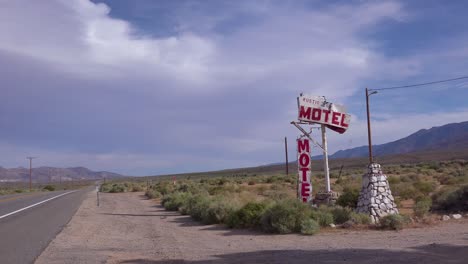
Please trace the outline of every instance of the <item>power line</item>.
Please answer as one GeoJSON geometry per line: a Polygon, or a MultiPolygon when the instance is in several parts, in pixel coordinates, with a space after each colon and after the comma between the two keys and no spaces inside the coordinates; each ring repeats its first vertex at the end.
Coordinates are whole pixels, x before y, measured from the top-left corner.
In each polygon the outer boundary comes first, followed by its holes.
{"type": "Polygon", "coordinates": [[[448,82],[458,80],[464,79],[468,79],[468,76],[463,76],[457,78],[442,80],[436,81],[424,83],[416,84],[401,86],[389,87],[374,89],[369,89],[369,91],[377,91],[384,90],[399,89],[412,87],[423,86],[433,84],[448,82]]]}

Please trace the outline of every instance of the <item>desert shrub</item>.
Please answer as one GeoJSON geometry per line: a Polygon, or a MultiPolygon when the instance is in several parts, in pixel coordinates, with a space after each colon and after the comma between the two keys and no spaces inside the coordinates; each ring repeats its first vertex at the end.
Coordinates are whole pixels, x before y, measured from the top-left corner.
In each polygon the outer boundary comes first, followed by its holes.
{"type": "Polygon", "coordinates": [[[257,183],[253,180],[250,180],[248,183],[248,185],[254,185],[257,183]]]}
{"type": "Polygon", "coordinates": [[[55,191],[55,186],[51,185],[46,185],[43,189],[43,190],[50,191],[55,191]]]}
{"type": "Polygon", "coordinates": [[[380,219],[379,227],[383,229],[394,230],[401,230],[404,226],[406,222],[406,220],[402,215],[396,214],[390,214],[392,215],[388,215],[381,218],[380,219]]]}
{"type": "Polygon", "coordinates": [[[217,183],[219,185],[223,185],[229,182],[228,181],[226,178],[220,178],[217,183]]]}
{"type": "Polygon", "coordinates": [[[143,187],[137,184],[133,184],[131,187],[131,192],[140,192],[144,190],[143,187]]]}
{"type": "Polygon", "coordinates": [[[16,188],[15,193],[21,193],[24,191],[21,189],[17,189],[16,188]]]}
{"type": "Polygon", "coordinates": [[[418,199],[415,204],[413,209],[416,217],[420,217],[421,218],[428,214],[430,209],[432,205],[432,202],[430,198],[427,198],[423,199],[418,199]]]}
{"type": "Polygon", "coordinates": [[[261,219],[262,225],[262,229],[266,232],[278,233],[282,234],[294,232],[300,232],[301,228],[301,224],[305,219],[310,217],[310,212],[311,210],[309,206],[295,199],[290,199],[292,200],[287,200],[278,202],[268,209],[264,214],[261,219]]]}
{"type": "Polygon", "coordinates": [[[265,182],[268,183],[275,183],[279,181],[279,180],[278,176],[270,176],[272,177],[268,177],[265,182]]]}
{"type": "Polygon", "coordinates": [[[173,184],[167,181],[168,182],[160,182],[156,184],[153,188],[159,192],[163,195],[165,195],[174,192],[174,190],[175,188],[173,184]]]}
{"type": "Polygon", "coordinates": [[[401,197],[394,197],[394,201],[398,208],[401,208],[402,206],[402,201],[401,197]]]}
{"type": "Polygon", "coordinates": [[[105,183],[101,184],[101,185],[99,189],[100,192],[109,192],[109,191],[111,188],[111,184],[109,183],[105,183]]]}
{"type": "Polygon", "coordinates": [[[339,197],[337,201],[337,204],[344,207],[348,207],[355,208],[357,205],[359,194],[359,189],[355,188],[353,188],[345,187],[342,194],[339,197]]]}
{"type": "Polygon", "coordinates": [[[371,224],[371,219],[369,215],[364,213],[360,213],[352,212],[350,214],[350,219],[353,223],[361,225],[366,225],[371,224]]]}
{"type": "Polygon", "coordinates": [[[401,181],[399,177],[389,176],[388,179],[389,184],[393,185],[394,184],[400,183],[401,181]]]}
{"type": "Polygon", "coordinates": [[[453,185],[456,181],[457,180],[453,177],[449,176],[445,174],[441,175],[439,175],[435,177],[440,184],[443,185],[453,185]]]}
{"type": "Polygon", "coordinates": [[[108,190],[109,193],[116,193],[125,192],[125,185],[121,183],[115,183],[111,185],[109,189],[104,188],[106,189],[104,190],[108,190]]]}
{"type": "Polygon", "coordinates": [[[403,182],[411,182],[412,181],[410,177],[406,176],[402,176],[401,178],[400,176],[400,181],[403,182]]]}
{"type": "Polygon", "coordinates": [[[335,206],[331,211],[331,212],[333,216],[334,223],[338,224],[342,224],[349,220],[350,220],[352,210],[348,208],[338,207],[340,206],[335,206]]]}
{"type": "Polygon", "coordinates": [[[400,196],[401,198],[405,200],[408,199],[412,199],[422,194],[416,190],[412,185],[409,185],[405,183],[401,183],[393,186],[392,187],[392,191],[396,196],[400,196]]]}
{"type": "Polygon", "coordinates": [[[203,211],[201,215],[202,219],[202,223],[207,224],[217,224],[225,222],[230,214],[232,214],[236,209],[233,204],[224,199],[217,197],[208,203],[208,206],[205,211],[203,211]]]}
{"type": "Polygon", "coordinates": [[[159,198],[161,197],[161,193],[160,193],[156,190],[151,189],[147,191],[146,191],[145,195],[150,199],[154,199],[159,198]]]}
{"type": "Polygon", "coordinates": [[[249,228],[260,227],[261,222],[261,218],[267,208],[267,204],[265,203],[253,202],[249,202],[240,209],[235,211],[230,214],[228,218],[227,225],[232,228],[249,228]]]}
{"type": "Polygon", "coordinates": [[[280,201],[285,200],[291,198],[290,194],[286,191],[284,190],[266,190],[263,195],[275,201],[280,201]]]}
{"type": "Polygon", "coordinates": [[[189,198],[190,193],[179,192],[175,192],[167,195],[162,199],[161,203],[167,211],[176,211],[182,206],[186,203],[189,198]]]}
{"type": "Polygon", "coordinates": [[[320,226],[325,227],[329,226],[334,223],[333,216],[333,214],[327,210],[322,210],[319,208],[320,209],[316,209],[312,210],[311,214],[310,214],[312,219],[316,220],[319,224],[320,226]]]}
{"type": "Polygon", "coordinates": [[[432,200],[433,204],[432,209],[437,210],[454,212],[463,211],[468,211],[468,185],[464,185],[456,189],[448,189],[442,190],[432,196],[432,200]]]}
{"type": "Polygon", "coordinates": [[[181,206],[180,210],[182,214],[187,214],[189,215],[196,220],[202,220],[203,215],[206,210],[208,209],[210,201],[207,195],[196,195],[195,196],[189,197],[186,201],[186,203],[181,206]]]}
{"type": "Polygon", "coordinates": [[[415,189],[422,193],[427,195],[433,191],[434,191],[435,187],[434,183],[426,181],[420,181],[416,182],[412,185],[416,188],[415,189]]]}
{"type": "Polygon", "coordinates": [[[306,218],[301,222],[301,226],[300,233],[302,234],[309,235],[313,235],[317,233],[320,229],[320,225],[314,220],[310,218],[306,218]]]}

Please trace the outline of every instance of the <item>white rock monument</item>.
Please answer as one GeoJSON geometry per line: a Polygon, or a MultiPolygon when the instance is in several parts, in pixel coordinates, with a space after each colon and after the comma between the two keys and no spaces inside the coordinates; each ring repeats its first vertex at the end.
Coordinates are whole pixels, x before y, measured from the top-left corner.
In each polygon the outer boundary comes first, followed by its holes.
{"type": "Polygon", "coordinates": [[[370,214],[372,223],[378,223],[380,218],[390,214],[398,214],[398,210],[391,192],[387,177],[382,172],[380,164],[373,163],[368,166],[368,172],[362,176],[362,188],[358,199],[358,203],[356,211],[359,213],[365,213],[370,214]]]}

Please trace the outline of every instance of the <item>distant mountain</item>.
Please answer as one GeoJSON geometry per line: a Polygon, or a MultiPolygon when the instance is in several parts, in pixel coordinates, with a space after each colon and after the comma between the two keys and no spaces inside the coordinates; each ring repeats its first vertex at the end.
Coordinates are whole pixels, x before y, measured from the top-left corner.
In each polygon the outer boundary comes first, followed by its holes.
{"type": "MultiPolygon", "coordinates": [[[[395,141],[380,145],[373,145],[373,155],[377,157],[387,155],[401,154],[413,152],[433,150],[454,150],[468,149],[468,121],[465,122],[457,123],[453,123],[429,129],[422,129],[404,138],[395,141]]],[[[329,157],[333,159],[342,158],[349,158],[364,157],[368,155],[368,146],[362,146],[360,147],[338,151],[329,157]]]]}
{"type": "MultiPolygon", "coordinates": [[[[95,172],[83,167],[64,168],[44,167],[37,168],[33,168],[32,173],[32,178],[34,182],[64,181],[79,180],[89,180],[106,178],[110,178],[123,177],[122,175],[115,173],[103,171],[95,172]]],[[[20,167],[8,169],[0,167],[0,182],[25,181],[29,181],[29,168],[20,167]]]]}

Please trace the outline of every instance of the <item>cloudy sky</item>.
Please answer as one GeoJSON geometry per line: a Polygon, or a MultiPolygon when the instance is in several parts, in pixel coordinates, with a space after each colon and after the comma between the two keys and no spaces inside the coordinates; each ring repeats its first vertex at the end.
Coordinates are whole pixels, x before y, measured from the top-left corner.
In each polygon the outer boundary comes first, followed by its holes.
{"type": "MultiPolygon", "coordinates": [[[[329,131],[330,152],[366,144],[365,107],[364,87],[378,88],[451,78],[468,75],[468,4],[464,1],[224,1],[82,0],[0,0],[0,167],[28,166],[26,156],[37,156],[36,166],[84,166],[96,170],[106,170],[132,175],[148,175],[209,170],[266,164],[283,160],[283,137],[289,137],[291,156],[295,150],[293,142],[299,131],[288,123],[297,117],[296,98],[300,92],[325,96],[330,101],[346,105],[352,117],[350,130],[342,135],[329,131]]],[[[453,82],[414,89],[383,91],[371,97],[375,144],[383,143],[398,139],[423,128],[468,120],[468,80],[453,82]]]]}

